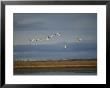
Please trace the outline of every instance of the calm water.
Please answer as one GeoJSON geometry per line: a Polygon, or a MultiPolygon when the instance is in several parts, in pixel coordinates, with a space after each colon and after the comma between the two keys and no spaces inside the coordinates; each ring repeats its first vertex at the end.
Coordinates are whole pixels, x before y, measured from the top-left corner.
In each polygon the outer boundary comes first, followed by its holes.
{"type": "MultiPolygon", "coordinates": [[[[96,59],[97,53],[97,47],[96,43],[86,43],[88,42],[84,43],[85,42],[81,43],[76,43],[72,44],[74,43],[68,44],[68,45],[66,49],[65,50],[64,45],[63,43],[59,44],[47,45],[18,45],[14,46],[14,59],[19,60],[42,60],[40,61],[45,60],[61,60],[68,59],[66,60],[72,59],[76,59],[74,60],[80,59],[84,59],[88,60],[92,58],[96,59]]],[[[86,69],[80,70],[82,69],[75,71],[77,70],[47,70],[49,69],[45,70],[31,69],[18,69],[14,71],[14,74],[17,75],[96,75],[96,69],[92,69],[92,70],[88,69],[84,70],[86,69]]]]}
{"type": "Polygon", "coordinates": [[[67,44],[67,48],[64,48],[64,44],[63,43],[50,45],[36,45],[38,46],[34,45],[15,45],[14,48],[14,59],[19,60],[57,60],[72,59],[89,59],[93,58],[92,59],[97,57],[97,44],[95,43],[88,43],[84,42],[86,43],[73,43],[67,44]]]}
{"type": "Polygon", "coordinates": [[[31,69],[16,69],[18,70],[14,70],[14,75],[97,75],[97,70],[95,69],[89,69],[83,70],[85,69],[81,70],[45,70],[31,69]]]}

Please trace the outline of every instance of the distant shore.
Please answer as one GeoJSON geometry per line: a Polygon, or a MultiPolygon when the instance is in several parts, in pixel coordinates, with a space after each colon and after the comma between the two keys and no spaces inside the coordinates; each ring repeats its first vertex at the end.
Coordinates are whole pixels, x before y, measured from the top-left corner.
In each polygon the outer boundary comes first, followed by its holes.
{"type": "Polygon", "coordinates": [[[53,61],[14,61],[14,69],[31,69],[29,68],[36,69],[97,69],[97,60],[93,60],[95,59],[91,60],[93,59],[89,60],[67,60],[53,61]]]}

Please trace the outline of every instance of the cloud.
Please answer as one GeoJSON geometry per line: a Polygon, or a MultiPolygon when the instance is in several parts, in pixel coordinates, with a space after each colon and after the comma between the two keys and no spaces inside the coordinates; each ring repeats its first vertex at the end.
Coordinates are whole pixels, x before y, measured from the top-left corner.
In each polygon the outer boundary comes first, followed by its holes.
{"type": "MultiPolygon", "coordinates": [[[[16,13],[18,14],[14,14],[14,44],[29,44],[28,42],[28,38],[33,38],[36,34],[39,38],[43,36],[45,36],[43,37],[50,35],[50,34],[59,32],[62,33],[62,41],[71,41],[73,40],[75,36],[78,36],[86,40],[91,40],[92,42],[96,42],[97,38],[97,14],[93,13],[67,13],[69,14],[65,13],[32,13],[30,14],[26,13],[16,13]]],[[[39,44],[43,43],[45,43],[47,42],[42,42],[39,44]]],[[[51,42],[49,42],[47,43],[50,44],[51,42]]],[[[61,41],[57,41],[60,42],[62,42],[61,41]]],[[[52,44],[53,42],[52,40],[52,44]]]]}
{"type": "Polygon", "coordinates": [[[14,30],[17,31],[15,30],[23,31],[28,30],[33,31],[37,29],[37,31],[40,30],[41,30],[41,31],[46,29],[47,30],[61,30],[66,31],[67,29],[70,30],[75,30],[73,31],[78,30],[76,31],[80,30],[79,31],[82,29],[83,30],[88,30],[95,29],[97,25],[96,20],[97,20],[96,18],[96,14],[92,14],[88,13],[84,14],[83,12],[83,14],[79,13],[81,14],[75,13],[77,14],[67,13],[69,14],[65,13],[66,14],[62,13],[56,14],[57,13],[51,14],[53,13],[49,14],[43,13],[44,14],[39,13],[35,14],[36,13],[32,14],[25,14],[21,13],[23,14],[15,14],[14,17],[14,30]]]}

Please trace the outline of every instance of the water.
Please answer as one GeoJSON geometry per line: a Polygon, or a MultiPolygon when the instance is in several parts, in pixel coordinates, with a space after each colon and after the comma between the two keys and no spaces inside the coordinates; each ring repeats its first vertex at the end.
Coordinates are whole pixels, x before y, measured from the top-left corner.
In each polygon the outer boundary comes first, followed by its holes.
{"type": "Polygon", "coordinates": [[[97,48],[96,44],[92,43],[94,44],[88,43],[77,43],[79,44],[75,43],[74,44],[72,43],[68,44],[66,49],[65,47],[64,49],[64,45],[62,42],[61,44],[45,45],[36,45],[38,46],[34,45],[15,45],[14,48],[14,59],[17,60],[57,60],[72,59],[89,59],[93,58],[92,59],[97,57],[97,48]]]}
{"type": "Polygon", "coordinates": [[[97,75],[97,70],[95,69],[87,69],[73,70],[54,70],[44,69],[46,70],[38,69],[18,69],[14,70],[14,75],[97,75]]]}
{"type": "MultiPolygon", "coordinates": [[[[93,43],[76,43],[76,44],[74,43],[68,44],[67,48],[64,48],[63,43],[61,44],[45,45],[16,45],[14,47],[14,59],[19,60],[26,60],[30,61],[34,60],[36,61],[41,60],[39,61],[46,60],[66,60],[64,59],[68,60],[72,59],[76,60],[78,59],[82,60],[81,59],[85,60],[94,59],[96,60],[97,52],[97,47],[95,43],[91,44],[93,43]]],[[[14,71],[14,75],[95,75],[97,74],[97,70],[95,69],[85,69],[81,70],[83,69],[77,70],[51,70],[47,69],[43,70],[35,69],[17,69],[15,70],[14,71]]]]}

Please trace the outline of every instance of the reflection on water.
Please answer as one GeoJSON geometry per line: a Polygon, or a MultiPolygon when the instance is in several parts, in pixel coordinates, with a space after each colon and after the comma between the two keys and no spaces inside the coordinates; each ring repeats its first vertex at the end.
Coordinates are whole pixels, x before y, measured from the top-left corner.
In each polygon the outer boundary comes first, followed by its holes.
{"type": "Polygon", "coordinates": [[[86,69],[74,70],[52,70],[44,69],[46,70],[42,69],[44,70],[40,69],[18,69],[14,70],[14,75],[97,75],[97,70],[95,69],[88,69],[84,70],[86,69]]]}

